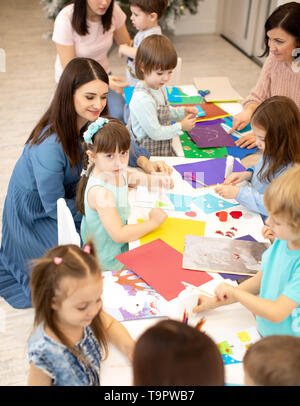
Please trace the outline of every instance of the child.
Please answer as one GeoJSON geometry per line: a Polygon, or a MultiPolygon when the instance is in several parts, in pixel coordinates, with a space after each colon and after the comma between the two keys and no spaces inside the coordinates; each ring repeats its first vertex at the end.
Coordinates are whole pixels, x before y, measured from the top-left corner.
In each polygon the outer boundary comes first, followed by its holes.
{"type": "Polygon", "coordinates": [[[255,111],[252,116],[251,123],[253,131],[256,137],[256,144],[263,153],[258,163],[254,168],[250,168],[243,172],[237,173],[233,173],[225,180],[223,185],[216,187],[216,191],[221,196],[228,199],[234,199],[246,207],[265,216],[268,215],[263,198],[266,188],[271,181],[282,173],[290,166],[294,163],[300,162],[300,118],[299,111],[295,103],[287,97],[283,96],[273,96],[262,103],[255,111]],[[235,185],[245,180],[251,181],[251,186],[237,186],[235,185]]]}
{"type": "Polygon", "coordinates": [[[215,291],[215,297],[211,298],[200,296],[198,305],[193,311],[198,311],[223,305],[239,302],[256,315],[257,327],[259,332],[263,337],[278,334],[300,336],[299,310],[300,296],[300,190],[299,186],[300,172],[300,164],[288,169],[271,183],[266,190],[264,197],[265,204],[269,214],[267,222],[276,238],[272,245],[263,253],[261,268],[254,276],[241,283],[237,288],[225,283],[220,284],[215,291]]]}
{"type": "MultiPolygon", "coordinates": [[[[83,215],[81,226],[81,236],[84,242],[88,238],[92,238],[95,244],[100,264],[103,271],[110,270],[120,270],[124,266],[114,257],[128,250],[128,242],[134,241],[158,227],[166,220],[167,216],[163,209],[155,208],[150,211],[149,219],[139,224],[127,225],[130,209],[128,201],[128,186],[135,186],[142,183],[151,186],[161,186],[172,187],[172,182],[170,176],[153,176],[138,172],[127,173],[127,169],[130,144],[130,135],[126,127],[119,121],[115,119],[99,118],[90,125],[84,135],[86,154],[92,164],[87,173],[82,176],[77,192],[77,207],[83,215]]],[[[84,166],[87,170],[87,158],[84,166]]]]}
{"type": "Polygon", "coordinates": [[[35,309],[35,331],[29,341],[28,350],[28,359],[30,363],[28,386],[88,386],[100,384],[100,367],[102,356],[107,354],[107,339],[117,346],[121,351],[131,358],[134,345],[134,341],[122,325],[102,310],[102,283],[101,271],[96,258],[96,254],[93,243],[89,243],[82,249],[75,245],[65,245],[52,248],[39,260],[34,261],[31,278],[32,303],[35,309]]]}
{"type": "Polygon", "coordinates": [[[188,325],[178,321],[172,320],[165,320],[158,323],[144,332],[138,339],[134,350],[133,361],[133,377],[135,386],[224,386],[224,366],[221,355],[216,345],[212,339],[204,333],[188,325]]]}
{"type": "Polygon", "coordinates": [[[246,353],[243,360],[244,376],[245,385],[250,386],[300,386],[300,338],[287,335],[275,335],[261,339],[250,347],[246,353]]]}
{"type": "Polygon", "coordinates": [[[171,107],[168,102],[166,90],[164,86],[169,80],[173,70],[177,64],[177,54],[170,40],[166,37],[162,35],[151,35],[143,40],[137,51],[136,58],[136,74],[139,80],[134,90],[132,98],[129,105],[130,111],[130,117],[127,126],[137,144],[142,146],[148,150],[151,155],[158,156],[172,156],[172,139],[186,131],[191,130],[195,125],[195,120],[198,111],[194,106],[190,107],[171,107]],[[180,122],[171,125],[171,120],[180,122]]]}
{"type": "Polygon", "coordinates": [[[126,72],[127,82],[129,86],[134,86],[137,84],[138,80],[135,73],[135,60],[137,49],[144,38],[153,34],[161,35],[162,33],[161,28],[158,23],[158,20],[162,17],[166,10],[168,4],[167,0],[130,0],[131,20],[134,26],[138,31],[134,38],[131,46],[125,44],[119,45],[119,55],[122,56],[124,55],[128,57],[127,62],[127,68],[126,72]]]}

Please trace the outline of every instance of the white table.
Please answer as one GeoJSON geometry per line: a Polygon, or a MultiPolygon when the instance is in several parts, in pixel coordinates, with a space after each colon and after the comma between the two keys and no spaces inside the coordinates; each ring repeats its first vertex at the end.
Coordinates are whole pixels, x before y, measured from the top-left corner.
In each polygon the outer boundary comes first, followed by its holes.
{"type": "MultiPolygon", "coordinates": [[[[200,314],[208,319],[202,329],[217,342],[225,336],[236,331],[249,328],[255,325],[255,318],[248,310],[238,303],[237,303],[200,314]]],[[[101,385],[118,386],[132,385],[132,370],[129,360],[122,355],[115,347],[110,346],[110,353],[108,359],[102,363],[102,370],[101,385]]],[[[235,206],[233,210],[243,209],[243,220],[239,221],[238,231],[234,238],[244,235],[250,234],[258,241],[265,242],[261,234],[261,230],[263,223],[260,215],[253,213],[239,206],[235,206]]],[[[214,213],[208,215],[202,214],[199,208],[197,216],[192,219],[206,221],[205,236],[211,236],[218,237],[215,233],[215,228],[229,227],[231,224],[236,226],[237,220],[229,218],[227,223],[221,223],[218,218],[214,213]]],[[[182,194],[189,194],[193,196],[209,192],[214,194],[213,187],[207,188],[193,189],[187,182],[183,181],[179,173],[175,169],[172,175],[175,185],[171,192],[182,194]]],[[[148,328],[152,325],[156,324],[161,318],[128,321],[123,323],[135,340],[148,328]]],[[[243,384],[243,369],[242,364],[225,365],[226,383],[237,384],[243,384]]],[[[135,223],[138,218],[147,218],[150,209],[138,207],[132,208],[129,223],[135,223]]],[[[168,165],[174,165],[189,162],[199,161],[199,159],[190,159],[179,157],[152,157],[151,160],[164,159],[168,165]]],[[[187,218],[183,212],[168,211],[168,215],[174,217],[183,218],[187,218]]],[[[134,206],[135,195],[136,191],[132,190],[129,194],[129,200],[132,206],[134,206]]],[[[130,249],[139,246],[139,241],[130,244],[130,249]]],[[[225,237],[219,236],[219,238],[227,238],[225,237]]],[[[211,274],[212,277],[217,274],[211,274]]]]}

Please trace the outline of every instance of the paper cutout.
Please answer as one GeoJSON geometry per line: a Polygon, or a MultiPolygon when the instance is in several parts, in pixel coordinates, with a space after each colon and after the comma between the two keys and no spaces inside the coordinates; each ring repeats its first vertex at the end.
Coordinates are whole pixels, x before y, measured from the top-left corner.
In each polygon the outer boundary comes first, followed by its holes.
{"type": "Polygon", "coordinates": [[[134,87],[130,86],[126,87],[124,87],[123,92],[124,90],[125,104],[129,105],[130,101],[131,100],[134,89],[134,87]]]}
{"type": "Polygon", "coordinates": [[[214,148],[205,148],[207,149],[200,148],[193,142],[191,138],[188,134],[187,132],[183,132],[183,133],[180,137],[180,142],[181,142],[184,155],[187,158],[221,158],[225,157],[228,153],[226,147],[214,148]]]}
{"type": "Polygon", "coordinates": [[[242,98],[236,90],[232,87],[228,78],[226,77],[197,77],[193,78],[193,82],[198,90],[207,89],[211,90],[209,94],[205,96],[206,101],[209,102],[233,101],[242,100],[242,98]]]}
{"type": "Polygon", "coordinates": [[[167,304],[164,298],[160,295],[140,277],[130,270],[123,270],[119,271],[108,271],[103,273],[103,292],[102,297],[104,310],[113,317],[119,321],[124,321],[149,318],[158,317],[163,317],[167,316],[167,304]]]}
{"type": "Polygon", "coordinates": [[[219,349],[223,359],[224,364],[227,365],[237,363],[242,363],[245,355],[250,346],[261,339],[261,338],[255,326],[233,333],[229,335],[223,341],[216,343],[219,349]]]}
{"type": "MultiPolygon", "coordinates": [[[[203,236],[205,231],[205,222],[188,219],[184,219],[174,218],[168,217],[162,225],[156,229],[144,236],[140,238],[141,245],[146,244],[157,239],[160,239],[169,245],[173,248],[181,253],[184,253],[185,235],[192,235],[203,236]]],[[[138,219],[138,223],[142,222],[142,219],[138,219]]]]}
{"type": "Polygon", "coordinates": [[[212,279],[210,275],[204,272],[193,272],[182,268],[182,254],[168,245],[160,239],[158,239],[147,244],[143,245],[119,255],[116,258],[128,268],[135,272],[138,275],[148,284],[167,300],[171,300],[177,297],[185,288],[182,281],[198,286],[202,285],[212,279]]]}
{"type": "MultiPolygon", "coordinates": [[[[172,168],[176,169],[183,177],[185,172],[194,172],[196,176],[199,180],[207,185],[214,185],[219,184],[224,182],[225,174],[226,163],[226,159],[209,159],[211,160],[200,161],[198,162],[175,165],[172,168]]],[[[238,172],[245,171],[245,167],[241,164],[235,159],[233,167],[233,172],[238,172]]],[[[201,185],[193,181],[189,181],[187,180],[190,185],[195,188],[202,187],[201,185]]]]}
{"type": "Polygon", "coordinates": [[[174,210],[181,211],[189,211],[190,209],[190,207],[193,202],[193,197],[188,195],[184,195],[174,194],[168,193],[167,195],[170,200],[174,206],[174,210]]]}
{"type": "Polygon", "coordinates": [[[208,214],[216,212],[230,207],[238,205],[238,203],[232,203],[223,199],[216,197],[213,195],[208,193],[208,194],[203,195],[199,196],[198,197],[193,199],[193,203],[198,207],[205,213],[208,214]]]}
{"type": "Polygon", "coordinates": [[[183,268],[201,271],[236,274],[245,276],[247,275],[252,276],[256,274],[260,268],[262,254],[266,251],[270,244],[266,243],[240,240],[231,240],[220,238],[205,237],[197,235],[186,235],[185,240],[183,262],[183,268]]]}
{"type": "Polygon", "coordinates": [[[197,117],[202,117],[206,115],[206,114],[203,110],[199,105],[194,106],[197,108],[198,112],[197,117]]]}
{"type": "Polygon", "coordinates": [[[198,104],[202,102],[202,100],[201,96],[197,95],[189,95],[184,92],[179,88],[174,86],[175,87],[166,87],[168,100],[171,105],[190,104],[198,104]]]}
{"type": "Polygon", "coordinates": [[[199,148],[223,147],[231,146],[235,146],[233,138],[222,128],[220,124],[214,124],[210,125],[206,125],[196,126],[190,131],[188,133],[193,141],[196,143],[199,148]]]}
{"type": "Polygon", "coordinates": [[[205,113],[205,116],[201,118],[197,118],[199,119],[197,121],[201,122],[202,121],[206,121],[212,119],[216,119],[228,117],[231,115],[215,104],[213,103],[204,103],[200,105],[202,106],[201,107],[205,113]]]}

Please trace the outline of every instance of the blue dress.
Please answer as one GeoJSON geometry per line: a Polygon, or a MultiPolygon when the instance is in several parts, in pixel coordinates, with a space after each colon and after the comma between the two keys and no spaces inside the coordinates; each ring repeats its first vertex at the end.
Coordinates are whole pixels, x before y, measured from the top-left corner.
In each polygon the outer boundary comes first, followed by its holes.
{"type": "MultiPolygon", "coordinates": [[[[16,164],[11,177],[8,188],[2,216],[2,239],[0,253],[0,295],[12,306],[16,308],[26,308],[31,306],[30,278],[29,274],[30,266],[29,261],[36,258],[40,258],[47,250],[58,244],[57,224],[57,199],[63,197],[71,211],[78,232],[80,232],[81,215],[76,209],[76,188],[82,169],[82,163],[74,167],[70,166],[69,160],[54,133],[40,144],[31,146],[26,144],[22,154],[16,164]]],[[[131,144],[130,165],[136,165],[136,159],[142,155],[149,157],[149,152],[131,144]]],[[[81,148],[79,140],[78,142],[79,148],[81,148]]]]}
{"type": "Polygon", "coordinates": [[[101,353],[100,346],[92,330],[89,326],[84,329],[83,337],[75,346],[76,350],[87,362],[83,361],[77,357],[64,345],[54,340],[45,333],[43,323],[38,326],[28,343],[28,351],[27,358],[29,363],[32,363],[39,368],[51,378],[53,386],[100,386],[100,377],[101,353]]]}

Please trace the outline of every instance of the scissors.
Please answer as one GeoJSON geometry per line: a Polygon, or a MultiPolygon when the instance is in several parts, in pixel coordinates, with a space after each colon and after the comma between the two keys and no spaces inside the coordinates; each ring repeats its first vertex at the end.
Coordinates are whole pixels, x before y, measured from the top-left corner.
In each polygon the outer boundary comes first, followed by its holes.
{"type": "Polygon", "coordinates": [[[202,96],[203,97],[204,97],[210,93],[210,90],[198,90],[198,94],[202,96]]]}

